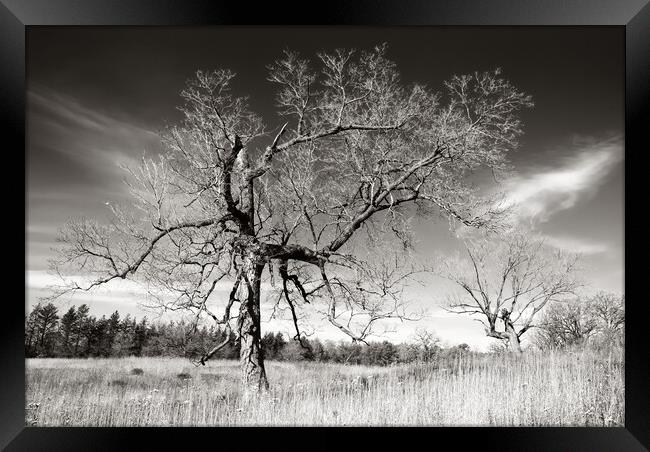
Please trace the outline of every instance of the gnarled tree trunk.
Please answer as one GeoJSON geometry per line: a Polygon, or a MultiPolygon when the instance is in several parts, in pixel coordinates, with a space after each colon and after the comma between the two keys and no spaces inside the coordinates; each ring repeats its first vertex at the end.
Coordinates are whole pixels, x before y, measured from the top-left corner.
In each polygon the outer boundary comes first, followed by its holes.
{"type": "Polygon", "coordinates": [[[511,353],[516,353],[521,354],[522,352],[520,340],[516,333],[514,329],[510,327],[509,329],[507,326],[506,332],[508,339],[508,347],[511,353]]]}
{"type": "Polygon", "coordinates": [[[502,318],[504,322],[505,328],[505,333],[507,337],[509,350],[513,353],[520,354],[522,353],[522,351],[519,337],[510,318],[509,314],[507,311],[503,313],[502,318]]]}
{"type": "Polygon", "coordinates": [[[261,341],[260,308],[260,295],[261,277],[264,265],[257,262],[254,256],[249,256],[246,262],[243,275],[244,279],[240,285],[240,295],[241,305],[239,314],[238,325],[240,344],[240,357],[241,377],[244,395],[246,399],[266,391],[269,387],[264,365],[264,359],[261,341]]]}

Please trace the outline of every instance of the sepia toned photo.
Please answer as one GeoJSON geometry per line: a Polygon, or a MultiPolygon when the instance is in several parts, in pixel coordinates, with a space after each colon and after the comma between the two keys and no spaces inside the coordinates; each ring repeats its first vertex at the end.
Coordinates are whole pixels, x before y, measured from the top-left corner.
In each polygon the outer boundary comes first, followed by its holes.
{"type": "Polygon", "coordinates": [[[624,32],[614,27],[32,27],[27,32],[26,196],[25,425],[34,426],[623,426],[625,414],[624,177],[624,32]]]}

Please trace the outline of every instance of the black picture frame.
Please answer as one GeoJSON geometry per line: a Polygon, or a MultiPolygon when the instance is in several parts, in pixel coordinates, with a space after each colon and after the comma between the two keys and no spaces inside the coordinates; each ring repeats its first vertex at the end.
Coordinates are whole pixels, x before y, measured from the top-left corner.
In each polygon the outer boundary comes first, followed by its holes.
{"type": "MultiPolygon", "coordinates": [[[[0,331],[2,347],[0,401],[0,446],[13,451],[172,449],[183,447],[225,447],[224,441],[241,441],[242,435],[247,438],[244,447],[319,449],[350,448],[355,441],[365,448],[387,448],[393,438],[403,447],[479,447],[483,450],[499,450],[642,451],[650,447],[650,419],[648,412],[650,372],[644,327],[647,320],[639,275],[647,265],[633,266],[633,256],[640,254],[639,247],[629,248],[636,235],[632,220],[634,198],[643,197],[642,187],[634,190],[630,184],[640,179],[633,174],[643,169],[641,159],[647,147],[644,130],[650,123],[650,5],[647,0],[494,0],[488,1],[454,0],[440,1],[414,0],[407,2],[380,0],[331,1],[310,5],[305,2],[270,2],[257,6],[245,2],[197,0],[193,1],[147,0],[0,0],[0,122],[5,157],[16,157],[25,145],[25,27],[44,25],[160,26],[223,25],[444,25],[577,26],[600,25],[624,27],[626,39],[625,166],[625,287],[627,295],[625,370],[625,428],[399,428],[400,432],[390,428],[314,428],[292,429],[254,428],[245,430],[233,428],[49,428],[25,427],[23,328],[24,304],[4,294],[5,321],[0,331]]],[[[7,219],[19,209],[19,196],[12,196],[16,182],[5,183],[7,219]]],[[[14,257],[6,260],[17,273],[21,271],[16,263],[19,249],[10,252],[7,246],[5,253],[14,257]]],[[[17,165],[4,158],[6,175],[16,172],[17,165]]],[[[6,287],[16,285],[6,272],[6,287]]],[[[13,222],[4,222],[9,231],[15,229],[13,222]]]]}

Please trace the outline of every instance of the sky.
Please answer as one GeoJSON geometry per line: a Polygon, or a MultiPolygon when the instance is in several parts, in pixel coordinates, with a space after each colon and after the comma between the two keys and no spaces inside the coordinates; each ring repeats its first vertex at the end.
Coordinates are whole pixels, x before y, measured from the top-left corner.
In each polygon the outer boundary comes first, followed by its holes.
{"type": "MultiPolygon", "coordinates": [[[[162,152],[157,131],[180,118],[178,93],[197,69],[230,68],[238,74],[234,89],[249,95],[251,107],[262,115],[270,129],[277,125],[271,84],[266,81],[266,67],[287,48],[307,56],[341,47],[367,49],[386,41],[389,58],[397,62],[403,81],[423,83],[437,90],[451,75],[501,68],[504,76],[520,89],[533,96],[535,107],[522,113],[525,132],[516,151],[509,156],[516,173],[498,188],[507,194],[506,202],[517,206],[517,219],[544,235],[549,246],[583,254],[583,275],[591,290],[623,291],[624,109],[624,33],[617,27],[220,27],[192,28],[145,27],[29,27],[27,33],[27,141],[26,304],[28,309],[43,296],[54,279],[47,272],[47,260],[52,257],[57,229],[69,218],[82,216],[108,218],[106,203],[127,201],[120,163],[134,163],[143,156],[162,152]]],[[[408,340],[417,328],[433,329],[446,344],[466,343],[476,349],[485,349],[491,342],[476,321],[441,310],[448,285],[441,279],[429,276],[423,284],[410,288],[406,294],[415,306],[429,310],[424,321],[395,324],[395,332],[386,335],[387,340],[408,340]]],[[[140,317],[153,314],[138,305],[144,289],[136,284],[127,282],[104,288],[94,294],[59,301],[62,310],[73,304],[88,302],[93,313],[100,316],[117,310],[140,317]]],[[[445,221],[416,223],[417,252],[431,258],[458,249],[459,243],[445,221]]],[[[324,338],[346,339],[333,330],[317,326],[318,334],[324,338]]],[[[262,327],[290,332],[287,324],[270,322],[262,327]]]]}

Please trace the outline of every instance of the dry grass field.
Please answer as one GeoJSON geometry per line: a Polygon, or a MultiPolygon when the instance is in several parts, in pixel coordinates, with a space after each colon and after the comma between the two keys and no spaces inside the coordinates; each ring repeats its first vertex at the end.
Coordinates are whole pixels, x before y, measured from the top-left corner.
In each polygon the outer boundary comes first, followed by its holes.
{"type": "Polygon", "coordinates": [[[214,361],[203,367],[195,367],[186,360],[169,358],[77,359],[31,359],[27,361],[26,424],[41,426],[194,426],[273,425],[400,425],[535,426],[621,426],[624,420],[624,368],[621,356],[606,355],[586,351],[574,353],[527,353],[522,358],[483,356],[464,358],[438,365],[424,364],[387,367],[368,367],[313,363],[268,362],[267,370],[272,388],[268,397],[261,401],[244,403],[238,388],[238,364],[233,361],[214,361]]]}

